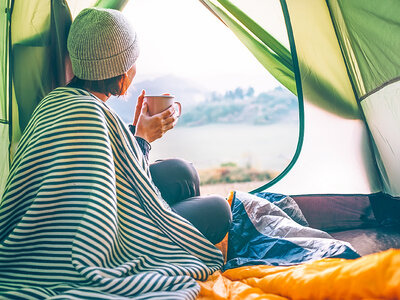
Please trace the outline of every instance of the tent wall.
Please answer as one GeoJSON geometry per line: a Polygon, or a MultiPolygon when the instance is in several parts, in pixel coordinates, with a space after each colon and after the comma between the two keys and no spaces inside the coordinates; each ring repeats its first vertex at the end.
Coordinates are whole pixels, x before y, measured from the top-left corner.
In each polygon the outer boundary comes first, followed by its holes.
{"type": "Polygon", "coordinates": [[[2,154],[2,158],[0,164],[0,193],[2,193],[3,189],[4,189],[7,178],[7,177],[9,170],[9,154],[8,156],[9,148],[9,131],[8,124],[6,124],[0,123],[0,140],[1,138],[0,150],[2,154]]]}
{"type": "Polygon", "coordinates": [[[305,127],[303,148],[297,162],[290,172],[279,182],[267,190],[267,191],[294,195],[305,194],[368,194],[380,191],[381,187],[373,156],[369,148],[369,138],[363,120],[351,120],[340,117],[325,111],[312,104],[305,97],[305,127]]]}
{"type": "Polygon", "coordinates": [[[366,1],[348,0],[330,0],[328,3],[336,30],[354,87],[355,92],[359,101],[374,142],[376,159],[383,183],[383,191],[393,196],[400,197],[400,137],[398,133],[400,126],[400,57],[399,53],[400,45],[400,2],[396,0],[376,1],[370,0],[366,1]]]}
{"type": "Polygon", "coordinates": [[[383,1],[367,0],[362,1],[356,0],[328,0],[327,2],[337,34],[356,93],[359,100],[379,87],[396,78],[400,78],[400,57],[399,53],[400,45],[400,2],[397,0],[387,0],[383,1]]]}
{"type": "Polygon", "coordinates": [[[107,8],[111,8],[115,9],[122,10],[123,8],[129,0],[65,0],[61,2],[67,2],[69,8],[73,18],[83,9],[87,7],[91,7],[93,6],[107,8]]]}
{"type": "Polygon", "coordinates": [[[67,6],[61,1],[15,1],[13,7],[11,22],[11,69],[13,96],[13,103],[12,107],[13,115],[13,131],[12,144],[15,149],[21,134],[28,122],[33,111],[41,99],[57,86],[65,84],[66,78],[65,74],[66,38],[71,22],[71,18],[67,6]]]}
{"type": "MultiPolygon", "coordinates": [[[[356,1],[328,1],[329,5],[323,0],[286,0],[294,33],[294,37],[300,65],[300,70],[305,98],[310,104],[306,104],[306,130],[304,147],[298,163],[285,181],[273,188],[282,192],[291,186],[289,193],[344,193],[348,192],[367,193],[380,191],[380,179],[375,176],[377,168],[368,145],[368,133],[361,116],[354,92],[356,89],[358,99],[388,81],[400,76],[400,59],[397,53],[385,52],[399,49],[398,10],[399,3],[394,0],[376,4],[373,0],[365,1],[370,7],[371,21],[375,26],[366,26],[362,15],[354,14],[350,17],[343,13],[356,9],[363,13],[366,9],[360,10],[356,1]],[[364,49],[370,40],[355,35],[348,28],[348,20],[354,20],[354,24],[365,30],[371,27],[376,35],[375,46],[368,47],[367,56],[363,56],[364,49]],[[387,15],[392,19],[388,24],[395,27],[386,27],[379,15],[387,15]],[[331,21],[332,15],[336,21],[336,33],[331,21]],[[331,114],[315,108],[313,104],[333,113],[331,114]],[[308,114],[316,114],[315,121],[311,120],[308,114]],[[376,64],[389,67],[375,69],[376,64]],[[381,31],[374,30],[381,27],[384,31],[383,40],[381,31]],[[396,41],[388,46],[381,47],[392,40],[396,41]],[[379,56],[386,59],[382,60],[375,55],[380,49],[379,56]],[[352,75],[352,83],[348,77],[348,73],[352,75]],[[378,82],[376,78],[381,78],[384,82],[378,82]],[[341,44],[336,40],[339,35],[341,44]],[[357,40],[356,47],[352,45],[357,40]],[[382,69],[384,76],[380,76],[382,69]]],[[[69,13],[64,1],[25,0],[15,2],[12,17],[12,62],[11,67],[13,83],[12,98],[13,133],[12,142],[17,143],[20,135],[38,101],[54,87],[66,82],[64,52],[69,13]],[[60,55],[57,59],[49,59],[55,48],[60,55]],[[57,20],[63,25],[58,27],[57,20]]],[[[369,98],[361,104],[371,127],[375,126],[377,130],[372,130],[376,147],[380,152],[377,159],[385,185],[385,190],[397,195],[400,177],[397,171],[388,171],[388,165],[392,164],[400,165],[398,152],[390,157],[390,149],[398,145],[396,134],[388,134],[379,139],[384,127],[398,128],[399,120],[394,91],[385,102],[386,107],[392,111],[392,119],[380,124],[372,123],[379,119],[378,113],[384,116],[386,112],[379,112],[376,98],[381,94],[369,98]],[[385,142],[388,148],[382,151],[385,142]]],[[[8,102],[3,94],[0,109],[0,133],[2,151],[8,153],[8,102]]],[[[122,8],[128,0],[111,0],[85,1],[71,0],[67,2],[73,8],[74,15],[85,6],[95,5],[105,7],[122,8]]],[[[8,95],[8,84],[4,79],[8,72],[3,63],[1,71],[3,88],[2,92],[8,95]]],[[[5,13],[2,20],[3,30],[7,17],[5,13]]],[[[4,163],[0,168],[5,170],[9,167],[4,163]]],[[[5,54],[3,61],[8,58],[5,54]]]]}
{"type": "Polygon", "coordinates": [[[302,80],[303,92],[308,101],[328,111],[346,118],[354,119],[360,117],[357,103],[348,77],[346,68],[336,36],[334,28],[330,20],[330,14],[325,1],[321,0],[288,0],[286,1],[293,30],[296,48],[299,59],[300,71],[302,80]]]}
{"type": "Polygon", "coordinates": [[[280,182],[268,190],[272,191],[293,194],[304,194],[317,193],[322,194],[333,193],[337,194],[356,193],[367,194],[380,191],[381,186],[373,156],[370,150],[368,133],[364,121],[359,119],[360,116],[358,106],[332,22],[330,20],[330,13],[324,0],[286,0],[298,56],[305,101],[305,131],[303,148],[298,161],[289,174],[280,182]]]}
{"type": "Polygon", "coordinates": [[[376,150],[376,158],[382,179],[384,191],[393,196],[400,197],[400,136],[399,132],[400,124],[400,81],[388,85],[367,97],[362,100],[361,105],[365,114],[368,125],[373,137],[376,150]]]}

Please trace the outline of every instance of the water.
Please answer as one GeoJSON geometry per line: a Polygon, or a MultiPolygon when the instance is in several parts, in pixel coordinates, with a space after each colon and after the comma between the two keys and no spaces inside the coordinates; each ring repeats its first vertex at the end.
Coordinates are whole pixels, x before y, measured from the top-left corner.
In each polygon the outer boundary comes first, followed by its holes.
{"type": "Polygon", "coordinates": [[[168,132],[159,140],[152,143],[152,149],[150,153],[150,162],[160,158],[177,157],[183,158],[194,163],[197,169],[206,169],[218,167],[223,163],[234,163],[241,167],[252,167],[257,169],[270,171],[274,173],[284,169],[294,154],[298,135],[298,124],[295,122],[281,122],[276,124],[257,126],[246,124],[213,124],[204,126],[192,127],[178,127],[168,132]]]}

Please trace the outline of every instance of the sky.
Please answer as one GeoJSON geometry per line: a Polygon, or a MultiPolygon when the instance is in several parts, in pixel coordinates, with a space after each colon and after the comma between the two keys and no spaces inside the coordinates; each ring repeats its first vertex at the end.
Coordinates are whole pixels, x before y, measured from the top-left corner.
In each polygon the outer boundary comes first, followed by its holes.
{"type": "MultiPolygon", "coordinates": [[[[261,65],[230,31],[197,0],[130,0],[124,11],[138,32],[142,51],[137,64],[137,80],[143,80],[159,74],[172,74],[189,78],[200,82],[212,89],[225,91],[239,86],[244,87],[253,86],[258,92],[270,90],[279,84],[261,65]]],[[[306,102],[306,122],[304,143],[302,153],[294,168],[282,182],[274,187],[274,191],[294,194],[314,192],[320,193],[333,192],[347,193],[353,191],[370,192],[366,170],[363,136],[364,126],[360,120],[347,120],[324,111],[306,102]],[[308,180],[297,180],[304,177],[308,180]]],[[[278,0],[230,0],[248,14],[288,48],[287,35],[279,2],[278,0]]],[[[268,145],[268,149],[283,146],[275,139],[268,145]]]]}
{"type": "MultiPolygon", "coordinates": [[[[137,69],[136,82],[162,75],[171,74],[198,82],[202,86],[208,89],[222,92],[240,86],[244,88],[251,86],[258,92],[273,89],[279,84],[262,66],[228,28],[212,14],[198,0],[133,0],[128,2],[123,11],[131,22],[138,34],[141,49],[141,53],[137,63],[137,69]]],[[[282,43],[287,44],[286,30],[284,24],[279,2],[275,0],[242,0],[233,2],[241,8],[259,23],[265,25],[282,43]]]]}

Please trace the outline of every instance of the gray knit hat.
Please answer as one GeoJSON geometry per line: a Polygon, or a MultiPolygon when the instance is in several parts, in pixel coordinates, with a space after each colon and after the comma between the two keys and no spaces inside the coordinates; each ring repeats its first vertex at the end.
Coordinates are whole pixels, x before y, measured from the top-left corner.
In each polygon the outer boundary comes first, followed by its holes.
{"type": "Polygon", "coordinates": [[[122,13],[116,10],[95,8],[88,8],[81,11],[75,19],[71,26],[68,37],[67,45],[72,65],[73,72],[76,77],[85,80],[102,80],[114,77],[122,74],[128,71],[134,64],[139,54],[139,49],[136,34],[126,18],[122,13]]]}

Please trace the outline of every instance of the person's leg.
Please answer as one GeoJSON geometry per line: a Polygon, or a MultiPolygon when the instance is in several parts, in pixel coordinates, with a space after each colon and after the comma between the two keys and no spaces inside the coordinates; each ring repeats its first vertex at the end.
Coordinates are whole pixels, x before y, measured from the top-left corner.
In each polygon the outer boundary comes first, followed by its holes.
{"type": "Polygon", "coordinates": [[[232,220],[232,216],[229,204],[223,197],[216,195],[210,195],[208,196],[200,196],[187,199],[177,203],[171,206],[172,210],[193,224],[208,240],[214,244],[219,243],[224,237],[228,231],[232,220]]]}
{"type": "Polygon", "coordinates": [[[176,213],[182,216],[190,222],[208,239],[215,244],[221,241],[229,229],[232,217],[230,207],[227,201],[223,197],[215,195],[207,196],[200,196],[199,180],[199,176],[192,163],[186,161],[181,159],[167,159],[163,160],[159,160],[149,166],[152,177],[154,183],[160,191],[162,196],[176,213]]]}
{"type": "Polygon", "coordinates": [[[163,198],[170,206],[178,202],[191,197],[195,197],[200,195],[199,180],[199,176],[196,169],[194,168],[193,164],[185,160],[176,158],[172,159],[158,160],[156,162],[150,165],[150,170],[153,182],[160,191],[163,198]]]}

